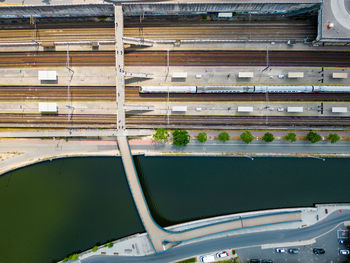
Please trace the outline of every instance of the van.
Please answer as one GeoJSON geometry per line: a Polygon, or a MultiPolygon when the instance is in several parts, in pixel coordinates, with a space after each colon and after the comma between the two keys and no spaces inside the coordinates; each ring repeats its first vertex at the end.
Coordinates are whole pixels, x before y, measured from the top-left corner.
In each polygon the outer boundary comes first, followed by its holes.
{"type": "Polygon", "coordinates": [[[214,255],[207,255],[205,256],[201,256],[200,258],[201,262],[205,263],[214,262],[215,260],[215,259],[214,255]]]}

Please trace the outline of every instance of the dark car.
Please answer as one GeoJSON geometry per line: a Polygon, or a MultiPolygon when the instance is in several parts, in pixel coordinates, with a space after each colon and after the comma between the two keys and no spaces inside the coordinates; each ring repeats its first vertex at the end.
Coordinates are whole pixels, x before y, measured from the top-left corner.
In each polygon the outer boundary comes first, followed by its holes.
{"type": "Polygon", "coordinates": [[[339,244],[349,245],[347,244],[349,244],[349,240],[347,239],[338,239],[339,244]]]}
{"type": "Polygon", "coordinates": [[[317,255],[321,254],[325,254],[325,250],[321,248],[314,248],[313,251],[313,253],[317,255]]]}
{"type": "Polygon", "coordinates": [[[250,259],[250,261],[248,262],[253,263],[260,263],[261,262],[260,259],[250,259]]]}
{"type": "Polygon", "coordinates": [[[260,262],[263,263],[273,263],[273,260],[269,259],[264,259],[260,262]]]}
{"type": "Polygon", "coordinates": [[[295,248],[290,248],[289,250],[288,248],[288,253],[293,254],[299,254],[299,249],[295,248]]]}

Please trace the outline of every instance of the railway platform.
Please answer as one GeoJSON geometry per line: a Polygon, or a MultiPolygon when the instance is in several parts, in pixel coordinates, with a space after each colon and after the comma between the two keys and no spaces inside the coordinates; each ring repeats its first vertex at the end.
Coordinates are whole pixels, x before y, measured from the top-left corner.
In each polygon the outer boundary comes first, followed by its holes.
{"type": "MultiPolygon", "coordinates": [[[[246,66],[242,67],[234,66],[194,66],[190,67],[178,66],[159,66],[151,66],[147,67],[135,66],[126,66],[125,71],[136,73],[153,74],[154,78],[150,79],[129,77],[125,77],[125,86],[173,86],[196,85],[200,86],[215,85],[219,86],[222,85],[350,85],[350,67],[339,68],[335,67],[283,67],[271,66],[267,68],[266,66],[246,66]],[[187,72],[187,79],[175,79],[171,77],[174,72],[187,72]],[[304,77],[292,79],[288,78],[288,72],[302,72],[304,77]],[[252,72],[254,77],[248,78],[239,78],[239,72],[252,72]],[[333,78],[332,73],[343,73],[347,74],[348,78],[333,78]]],[[[35,68],[24,67],[0,69],[1,85],[33,86],[34,85],[67,86],[68,82],[72,86],[116,86],[115,67],[111,66],[92,67],[86,66],[70,66],[72,71],[68,71],[66,67],[56,67],[49,66],[45,67],[35,68]],[[57,72],[57,81],[39,81],[38,76],[38,70],[53,70],[57,72]]]]}

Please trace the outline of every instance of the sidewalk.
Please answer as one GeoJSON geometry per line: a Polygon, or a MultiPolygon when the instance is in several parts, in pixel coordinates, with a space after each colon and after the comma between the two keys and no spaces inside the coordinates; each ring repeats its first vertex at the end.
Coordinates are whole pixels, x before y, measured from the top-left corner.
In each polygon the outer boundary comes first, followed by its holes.
{"type": "MultiPolygon", "coordinates": [[[[322,160],[326,157],[350,157],[350,141],[342,141],[332,144],[328,141],[324,141],[313,144],[306,141],[299,141],[292,143],[285,141],[275,141],[271,143],[266,143],[263,141],[254,141],[248,145],[240,140],[231,140],[225,143],[215,140],[210,140],[203,144],[193,139],[186,147],[173,146],[170,142],[166,144],[160,143],[156,143],[150,136],[143,139],[130,139],[131,150],[134,155],[139,154],[149,156],[177,156],[181,155],[188,156],[239,156],[249,158],[253,160],[253,156],[291,156],[317,158],[322,160]]],[[[59,158],[78,156],[119,156],[119,152],[115,140],[88,140],[74,139],[66,140],[48,139],[0,139],[0,174],[41,161],[59,158]]],[[[213,139],[217,136],[218,132],[212,131],[209,136],[213,139]]],[[[240,131],[233,131],[230,135],[234,136],[240,131]]],[[[189,133],[194,137],[193,132],[189,133]]],[[[254,131],[252,135],[256,135],[254,131]]]]}

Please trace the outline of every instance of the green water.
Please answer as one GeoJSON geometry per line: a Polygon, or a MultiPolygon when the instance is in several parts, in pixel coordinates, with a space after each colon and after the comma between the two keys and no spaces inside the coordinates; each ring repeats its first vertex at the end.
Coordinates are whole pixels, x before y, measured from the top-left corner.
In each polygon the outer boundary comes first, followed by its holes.
{"type": "Polygon", "coordinates": [[[152,213],[156,221],[163,226],[166,226],[195,219],[246,211],[274,208],[305,206],[311,206],[315,203],[344,202],[350,202],[350,160],[345,158],[332,158],[325,161],[309,158],[255,158],[253,161],[247,158],[215,157],[137,157],[138,170],[142,171],[139,176],[152,213]]]}
{"type": "MultiPolygon", "coordinates": [[[[104,158],[72,158],[45,162],[14,171],[0,177],[0,263],[49,263],[62,258],[76,251],[92,248],[98,242],[103,243],[107,241],[144,231],[131,197],[120,158],[104,158]]],[[[283,207],[310,206],[315,203],[332,202],[350,202],[350,190],[348,183],[350,176],[350,159],[340,158],[328,159],[324,162],[320,160],[308,158],[255,158],[253,161],[247,158],[214,157],[135,157],[135,161],[150,208],[157,222],[164,226],[200,218],[245,211],[283,207]]]]}
{"type": "Polygon", "coordinates": [[[74,158],[56,160],[52,162],[45,162],[14,171],[0,177],[0,205],[1,209],[0,224],[0,263],[48,263],[56,261],[75,251],[89,249],[98,242],[104,242],[126,236],[138,232],[144,232],[131,197],[120,158],[74,158]]]}

